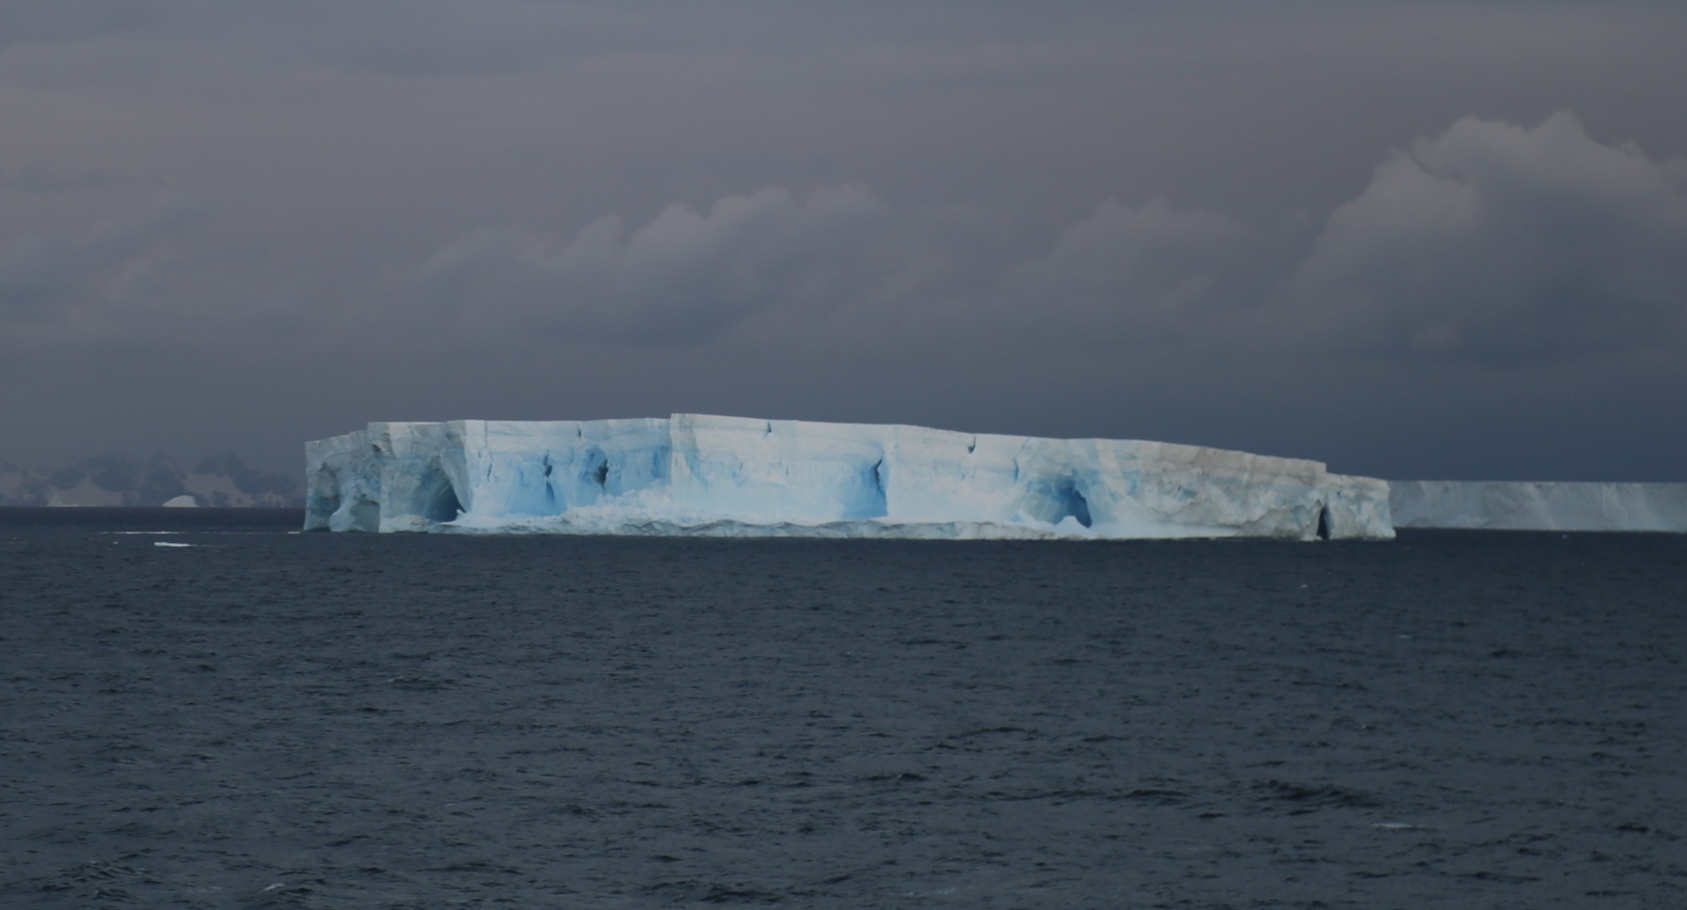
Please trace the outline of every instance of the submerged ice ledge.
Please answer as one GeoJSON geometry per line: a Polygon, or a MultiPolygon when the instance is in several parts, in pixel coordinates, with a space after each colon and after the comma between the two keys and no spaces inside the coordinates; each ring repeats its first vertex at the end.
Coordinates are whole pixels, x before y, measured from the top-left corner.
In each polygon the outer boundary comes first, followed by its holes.
{"type": "Polygon", "coordinates": [[[671,417],[584,421],[453,421],[441,423],[372,422],[365,430],[306,443],[308,495],[305,529],[495,533],[983,539],[1257,537],[1292,539],[1393,537],[1386,481],[1331,474],[1318,462],[1159,442],[970,434],[910,426],[841,424],[678,414],[671,417]]]}

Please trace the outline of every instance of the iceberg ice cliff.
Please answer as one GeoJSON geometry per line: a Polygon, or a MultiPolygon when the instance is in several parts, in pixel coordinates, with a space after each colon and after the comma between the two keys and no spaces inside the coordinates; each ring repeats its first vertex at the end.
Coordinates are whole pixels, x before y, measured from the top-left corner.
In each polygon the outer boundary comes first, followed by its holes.
{"type": "Polygon", "coordinates": [[[308,495],[305,529],[663,535],[930,538],[1100,538],[1261,537],[1292,539],[1393,537],[1386,481],[1330,473],[1318,462],[1159,442],[1088,439],[1069,440],[953,432],[912,426],[843,424],[679,414],[667,418],[554,421],[378,422],[354,433],[306,443],[308,495]]]}
{"type": "Polygon", "coordinates": [[[1656,531],[1687,532],[1687,483],[1592,483],[1489,481],[1396,481],[1390,484],[1392,519],[1398,527],[1582,531],[1656,531]]]}

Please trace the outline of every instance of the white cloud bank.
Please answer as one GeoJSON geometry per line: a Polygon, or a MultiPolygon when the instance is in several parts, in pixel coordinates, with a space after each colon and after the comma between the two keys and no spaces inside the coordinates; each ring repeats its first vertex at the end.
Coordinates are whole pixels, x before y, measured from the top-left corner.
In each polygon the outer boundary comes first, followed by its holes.
{"type": "Polygon", "coordinates": [[[1003,246],[998,220],[983,212],[960,210],[899,213],[863,187],[845,186],[799,197],[779,188],[723,198],[703,211],[675,204],[630,233],[621,218],[601,217],[567,241],[519,228],[474,231],[443,248],[408,279],[399,297],[435,326],[441,318],[465,331],[492,325],[542,331],[565,338],[636,343],[696,342],[724,333],[767,310],[817,318],[863,310],[901,324],[926,308],[984,329],[995,323],[1018,336],[1044,325],[1108,337],[1141,326],[1175,324],[1209,301],[1216,282],[1249,235],[1245,227],[1222,214],[1177,209],[1160,199],[1135,207],[1107,201],[1089,218],[1064,230],[1046,253],[1026,258],[991,256],[1003,246]]]}
{"type": "Polygon", "coordinates": [[[1632,146],[1608,146],[1591,139],[1573,115],[1561,111],[1533,129],[1466,117],[1439,136],[1388,156],[1363,194],[1336,209],[1291,283],[1292,317],[1317,326],[1327,343],[1348,345],[1359,354],[1467,360],[1503,365],[1535,363],[1657,344],[1675,333],[1687,308],[1687,168],[1680,160],[1657,162],[1632,146]]]}
{"type": "MultiPolygon", "coordinates": [[[[755,343],[838,348],[856,346],[1046,357],[1077,349],[1101,355],[1154,348],[1193,362],[1219,348],[1256,362],[1409,361],[1475,364],[1503,370],[1651,349],[1670,362],[1687,358],[1687,161],[1652,159],[1634,146],[1599,143],[1567,112],[1531,128],[1470,117],[1385,159],[1361,194],[1336,208],[1300,251],[1282,255],[1284,233],[1251,228],[1234,217],[1152,199],[1138,206],[1109,201],[1041,244],[1015,241],[1002,216],[965,208],[902,211],[855,183],[801,194],[773,188],[722,198],[702,209],[675,203],[636,227],[617,217],[599,217],[569,238],[516,226],[468,231],[353,305],[317,302],[311,330],[327,337],[387,338],[395,346],[473,345],[493,350],[520,337],[612,346],[708,345],[762,320],[755,343]]],[[[196,215],[178,203],[85,231],[0,238],[0,323],[129,332],[137,319],[179,339],[215,332],[218,346],[240,346],[238,313],[197,298],[173,248],[196,215]]],[[[273,325],[253,310],[253,333],[273,325]]]]}
{"type": "Polygon", "coordinates": [[[763,308],[828,305],[861,292],[871,247],[882,237],[890,215],[887,206],[862,187],[846,186],[798,198],[783,189],[765,189],[750,195],[725,197],[702,213],[684,204],[671,205],[649,222],[629,233],[620,217],[604,217],[592,222],[568,242],[524,229],[478,230],[452,243],[428,260],[407,288],[435,314],[450,313],[469,323],[486,320],[582,339],[660,341],[698,340],[718,333],[763,308]]]}
{"type": "Polygon", "coordinates": [[[599,218],[566,242],[524,229],[476,230],[441,250],[413,275],[401,296],[406,305],[461,324],[623,344],[697,342],[722,334],[768,310],[822,321],[872,313],[889,326],[934,332],[960,329],[1007,345],[1213,343],[1277,353],[1468,361],[1504,368],[1677,342],[1687,294],[1687,164],[1653,160],[1632,146],[1607,146],[1590,137],[1570,113],[1558,113],[1533,129],[1470,117],[1385,159],[1362,194],[1335,209],[1303,257],[1272,272],[1256,268],[1272,239],[1224,214],[1184,209],[1157,198],[1137,207],[1110,201],[1060,233],[1042,254],[1009,256],[983,212],[900,213],[866,189],[851,185],[798,196],[777,188],[722,199],[702,211],[675,204],[630,233],[620,218],[599,218]]]}

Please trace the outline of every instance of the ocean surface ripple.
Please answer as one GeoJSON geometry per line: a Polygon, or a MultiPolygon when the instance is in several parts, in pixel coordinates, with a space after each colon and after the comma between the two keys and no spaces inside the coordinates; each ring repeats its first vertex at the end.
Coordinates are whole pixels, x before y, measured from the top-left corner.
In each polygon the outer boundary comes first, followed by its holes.
{"type": "Polygon", "coordinates": [[[1492,908],[1687,907],[1687,535],[1403,531],[1396,543],[1160,542],[1083,543],[517,538],[287,534],[287,522],[246,514],[93,513],[55,518],[17,511],[0,520],[0,907],[23,908],[637,907],[702,904],[844,907],[1492,908]]]}

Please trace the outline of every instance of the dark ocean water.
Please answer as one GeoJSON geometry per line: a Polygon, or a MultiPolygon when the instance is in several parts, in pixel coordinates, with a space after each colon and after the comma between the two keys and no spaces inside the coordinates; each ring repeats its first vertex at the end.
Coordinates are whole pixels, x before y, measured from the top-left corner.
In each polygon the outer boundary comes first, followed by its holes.
{"type": "Polygon", "coordinates": [[[1155,542],[1001,543],[668,540],[287,534],[298,514],[0,510],[0,908],[251,908],[627,907],[710,904],[810,907],[1687,908],[1687,536],[1405,532],[1396,543],[1155,542]]]}

